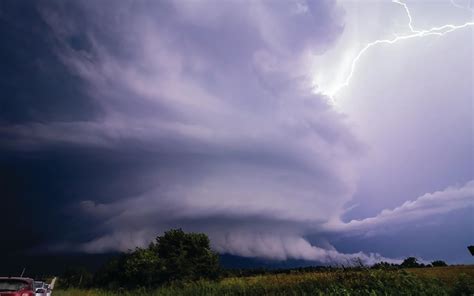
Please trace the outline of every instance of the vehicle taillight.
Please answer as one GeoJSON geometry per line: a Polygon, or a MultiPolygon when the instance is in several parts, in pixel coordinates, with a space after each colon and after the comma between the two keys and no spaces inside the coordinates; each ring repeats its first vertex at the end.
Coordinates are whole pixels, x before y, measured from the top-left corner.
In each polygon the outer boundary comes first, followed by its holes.
{"type": "Polygon", "coordinates": [[[31,296],[34,295],[28,292],[24,293],[22,293],[21,296],[31,296]]]}

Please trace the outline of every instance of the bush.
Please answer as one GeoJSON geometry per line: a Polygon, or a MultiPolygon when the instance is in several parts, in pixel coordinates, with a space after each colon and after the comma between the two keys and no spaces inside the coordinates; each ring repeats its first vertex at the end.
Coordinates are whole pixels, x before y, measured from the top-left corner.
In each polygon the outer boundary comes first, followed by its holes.
{"type": "Polygon", "coordinates": [[[474,280],[465,274],[463,273],[461,274],[460,274],[455,283],[453,288],[452,295],[467,296],[469,296],[474,295],[474,280]]]}
{"type": "Polygon", "coordinates": [[[212,279],[218,277],[219,267],[218,255],[211,250],[210,246],[210,242],[207,236],[201,233],[186,233],[180,229],[176,229],[165,232],[163,236],[158,236],[155,241],[146,248],[137,248],[110,261],[101,268],[97,273],[95,277],[95,282],[97,286],[116,289],[120,287],[134,288],[141,287],[155,287],[164,283],[180,280],[185,281],[201,279],[212,279]]]}
{"type": "Polygon", "coordinates": [[[418,259],[414,257],[408,257],[402,262],[400,266],[403,268],[409,268],[420,267],[425,266],[419,263],[418,264],[418,259]]]}
{"type": "Polygon", "coordinates": [[[119,256],[110,260],[101,267],[94,275],[94,285],[102,287],[111,289],[115,289],[123,285],[124,281],[123,265],[124,265],[126,258],[126,253],[119,256]]]}
{"type": "Polygon", "coordinates": [[[382,262],[377,263],[371,266],[373,267],[370,268],[375,269],[388,269],[390,270],[394,269],[398,269],[400,266],[396,264],[392,263],[390,263],[382,261],[382,262]]]}
{"type": "Polygon", "coordinates": [[[58,284],[61,288],[87,288],[91,287],[92,283],[93,275],[84,268],[73,268],[71,269],[67,269],[62,275],[59,279],[58,284]]]}
{"type": "Polygon", "coordinates": [[[434,261],[430,264],[434,267],[441,267],[448,266],[444,261],[440,260],[435,260],[437,261],[434,261]]]}

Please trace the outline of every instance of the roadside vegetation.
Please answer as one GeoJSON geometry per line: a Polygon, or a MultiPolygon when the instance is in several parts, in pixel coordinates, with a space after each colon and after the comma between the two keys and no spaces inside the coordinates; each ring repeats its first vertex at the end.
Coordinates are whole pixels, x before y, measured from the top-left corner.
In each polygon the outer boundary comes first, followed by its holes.
{"type": "Polygon", "coordinates": [[[449,266],[440,260],[424,265],[412,256],[399,265],[382,262],[370,267],[355,262],[349,267],[313,267],[277,270],[256,269],[234,270],[225,270],[220,267],[218,255],[211,250],[209,240],[206,235],[197,233],[185,233],[180,229],[167,231],[146,248],[138,248],[118,256],[106,264],[93,275],[82,269],[70,270],[59,277],[58,290],[53,291],[56,296],[163,295],[474,295],[474,266],[449,266]]]}

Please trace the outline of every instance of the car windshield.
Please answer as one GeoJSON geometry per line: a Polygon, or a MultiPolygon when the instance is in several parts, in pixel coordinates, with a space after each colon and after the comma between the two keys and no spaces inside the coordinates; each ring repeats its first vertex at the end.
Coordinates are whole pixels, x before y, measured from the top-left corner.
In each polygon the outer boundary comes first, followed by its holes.
{"type": "Polygon", "coordinates": [[[28,283],[24,281],[20,280],[12,279],[0,279],[0,291],[16,291],[24,289],[28,287],[28,283]]]}

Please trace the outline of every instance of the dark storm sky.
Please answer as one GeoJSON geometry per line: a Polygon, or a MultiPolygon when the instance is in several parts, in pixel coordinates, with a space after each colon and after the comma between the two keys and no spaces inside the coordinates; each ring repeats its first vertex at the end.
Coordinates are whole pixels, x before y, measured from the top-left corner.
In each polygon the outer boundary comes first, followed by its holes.
{"type": "MultiPolygon", "coordinates": [[[[440,37],[428,52],[414,45],[414,56],[437,59],[436,52],[450,49],[449,43],[465,46],[456,59],[447,59],[437,67],[457,66],[457,74],[440,74],[444,80],[451,79],[454,86],[422,92],[417,85],[429,78],[419,65],[408,74],[390,70],[376,54],[355,78],[377,79],[370,69],[389,72],[391,84],[370,82],[370,87],[353,86],[335,106],[327,95],[314,90],[314,72],[325,73],[327,65],[318,61],[331,61],[351,29],[351,8],[329,0],[325,1],[246,2],[124,1],[72,1],[0,2],[0,92],[0,193],[2,212],[0,253],[4,256],[27,254],[76,252],[97,253],[125,250],[148,243],[154,236],[172,227],[208,233],[217,251],[240,256],[276,259],[300,259],[331,263],[358,257],[369,263],[415,255],[427,260],[439,258],[454,262],[469,262],[465,246],[474,242],[473,213],[474,195],[472,101],[472,68],[461,59],[469,57],[469,29],[455,33],[447,43],[440,37]]],[[[409,51],[397,48],[397,58],[409,51]]]]}

